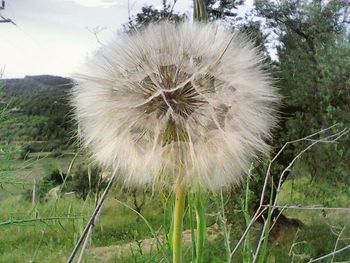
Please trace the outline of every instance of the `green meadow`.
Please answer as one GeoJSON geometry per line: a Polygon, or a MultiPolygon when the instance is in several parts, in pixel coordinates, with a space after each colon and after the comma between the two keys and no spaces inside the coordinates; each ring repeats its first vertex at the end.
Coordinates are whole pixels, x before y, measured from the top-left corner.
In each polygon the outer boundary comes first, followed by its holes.
{"type": "MultiPolygon", "coordinates": [[[[30,157],[26,160],[18,160],[20,153],[18,146],[1,145],[1,156],[0,227],[1,231],[0,242],[0,262],[65,262],[94,208],[96,193],[92,189],[85,199],[77,197],[76,193],[62,192],[57,196],[46,193],[39,193],[40,185],[47,174],[57,168],[64,173],[70,172],[74,176],[75,168],[86,161],[83,156],[67,155],[53,157],[45,153],[41,156],[30,157]],[[33,186],[35,182],[37,195],[33,202],[33,186]]],[[[160,193],[127,191],[116,185],[112,191],[95,228],[83,262],[161,262],[163,250],[170,255],[169,248],[162,242],[163,248],[158,248],[154,238],[155,233],[163,242],[164,230],[163,202],[160,193]],[[146,223],[134,210],[140,208],[140,212],[151,226],[151,231],[146,223]]],[[[350,239],[350,212],[341,210],[306,210],[290,209],[283,212],[286,217],[300,220],[303,225],[297,227],[292,223],[280,222],[271,230],[268,245],[266,262],[306,262],[310,259],[329,253],[348,244],[350,239]]],[[[350,207],[350,191],[345,184],[339,183],[331,187],[327,183],[311,182],[310,177],[304,173],[303,167],[297,165],[293,172],[292,179],[284,184],[279,204],[315,205],[334,207],[350,207]]],[[[227,262],[223,224],[218,214],[220,210],[216,205],[218,197],[211,195],[207,211],[208,231],[204,262],[227,262]]],[[[233,247],[237,243],[246,226],[242,209],[239,205],[242,195],[238,193],[229,196],[237,200],[225,200],[226,204],[228,224],[231,229],[229,239],[233,247]]],[[[249,235],[232,262],[251,262],[251,252],[247,249],[255,247],[261,231],[261,224],[255,223],[249,235]]],[[[184,238],[189,240],[185,244],[186,263],[191,261],[190,244],[190,225],[188,219],[185,219],[184,238]]],[[[333,262],[347,262],[350,257],[349,251],[345,251],[334,256],[333,262]]],[[[320,262],[331,262],[328,259],[320,262]]]]}

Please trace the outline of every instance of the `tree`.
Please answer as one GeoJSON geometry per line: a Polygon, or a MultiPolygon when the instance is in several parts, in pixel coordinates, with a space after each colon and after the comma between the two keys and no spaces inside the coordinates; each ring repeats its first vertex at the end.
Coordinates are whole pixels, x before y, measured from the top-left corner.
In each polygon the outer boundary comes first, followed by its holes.
{"type": "Polygon", "coordinates": [[[234,25],[234,20],[237,16],[237,13],[233,10],[237,9],[238,6],[243,4],[245,0],[205,0],[205,4],[207,8],[208,17],[210,21],[219,19],[223,19],[230,23],[234,25]]]}
{"type": "MultiPolygon", "coordinates": [[[[350,48],[349,35],[346,28],[349,22],[345,12],[347,7],[345,1],[325,1],[319,0],[309,1],[290,0],[277,2],[271,1],[255,1],[257,15],[265,19],[268,28],[276,33],[279,44],[277,50],[279,59],[277,76],[280,80],[278,84],[285,98],[281,125],[275,145],[279,147],[286,142],[303,137],[314,132],[336,124],[335,129],[342,129],[350,124],[349,108],[350,94],[349,90],[350,78],[350,48]]],[[[312,176],[312,180],[323,178],[330,178],[333,184],[336,180],[344,180],[349,168],[349,140],[339,145],[320,145],[304,157],[303,162],[312,176]]],[[[304,145],[299,145],[285,152],[278,161],[281,167],[285,167],[289,162],[301,149],[304,145]]],[[[277,168],[276,173],[280,172],[277,168]]]]}
{"type": "MultiPolygon", "coordinates": [[[[176,2],[172,5],[169,4],[167,0],[162,0],[162,9],[158,9],[152,6],[144,6],[141,11],[134,16],[130,17],[128,23],[123,25],[123,32],[132,32],[135,30],[141,29],[151,23],[156,23],[165,20],[172,21],[176,23],[186,20],[188,18],[186,14],[182,14],[174,13],[173,9],[176,2]]],[[[222,19],[233,26],[237,18],[237,14],[235,10],[238,6],[243,4],[245,0],[204,0],[208,15],[208,19],[211,21],[215,20],[222,19]]]]}
{"type": "Polygon", "coordinates": [[[168,4],[167,0],[163,0],[162,9],[160,10],[152,6],[143,6],[141,12],[132,17],[129,17],[129,22],[123,25],[123,31],[131,33],[144,27],[151,23],[157,23],[164,20],[172,21],[177,23],[186,19],[188,17],[184,14],[180,14],[174,13],[173,8],[170,4],[168,4]]]}

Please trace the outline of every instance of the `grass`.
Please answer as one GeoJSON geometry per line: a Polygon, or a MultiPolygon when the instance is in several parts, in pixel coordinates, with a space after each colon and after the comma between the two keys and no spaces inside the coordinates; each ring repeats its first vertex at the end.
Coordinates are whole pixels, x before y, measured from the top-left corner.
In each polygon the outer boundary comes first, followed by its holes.
{"type": "MultiPolygon", "coordinates": [[[[0,145],[0,182],[2,187],[0,191],[0,262],[65,262],[94,208],[95,202],[93,193],[84,200],[77,198],[74,194],[64,195],[59,199],[50,199],[38,202],[33,206],[30,197],[33,179],[40,180],[50,168],[57,167],[66,172],[73,157],[70,154],[55,158],[51,156],[18,160],[19,146],[9,145],[0,145]]],[[[134,200],[132,195],[115,186],[105,206],[93,233],[91,243],[85,262],[101,262],[101,253],[105,262],[160,262],[162,256],[161,252],[147,245],[152,238],[152,233],[144,222],[132,211],[119,203],[117,199],[134,208],[134,200]],[[139,247],[135,241],[139,240],[139,247]]],[[[339,249],[350,243],[350,212],[286,210],[283,214],[302,221],[304,225],[301,229],[279,226],[268,244],[268,251],[265,262],[306,262],[311,258],[319,257],[334,250],[335,243],[339,249]]],[[[331,188],[327,181],[310,181],[310,176],[297,176],[301,168],[297,166],[293,180],[288,180],[283,187],[279,204],[318,204],[326,206],[334,206],[350,207],[350,191],[345,183],[335,181],[331,188]]],[[[204,263],[227,262],[221,223],[217,216],[217,207],[209,200],[206,224],[210,227],[218,226],[218,235],[207,242],[203,257],[204,263]]],[[[163,205],[157,194],[147,194],[141,212],[159,234],[163,236],[163,205]]],[[[236,244],[245,227],[244,214],[237,209],[230,217],[231,230],[230,235],[231,248],[236,244]]],[[[255,224],[249,236],[249,248],[255,248],[261,225],[255,224]]],[[[232,262],[251,262],[251,257],[247,256],[252,251],[241,249],[232,262]]],[[[350,261],[350,249],[334,256],[334,262],[350,261]]],[[[184,247],[185,262],[190,262],[192,258],[190,244],[184,247]]],[[[184,229],[190,229],[190,222],[187,215],[184,229]]],[[[85,161],[79,157],[76,165],[85,161]]],[[[332,262],[330,258],[320,262],[332,262]]],[[[142,199],[142,194],[138,193],[137,198],[142,199]]]]}
{"type": "Polygon", "coordinates": [[[27,222],[5,226],[0,226],[2,234],[0,238],[1,247],[0,252],[2,262],[21,262],[24,258],[27,261],[31,260],[39,262],[54,262],[58,259],[63,262],[74,241],[77,237],[92,207],[91,205],[83,207],[74,200],[60,200],[60,202],[52,201],[43,204],[39,204],[35,207],[31,209],[31,203],[21,200],[21,197],[12,197],[7,200],[6,204],[1,204],[0,208],[2,212],[2,216],[1,220],[5,221],[9,219],[43,218],[42,221],[27,222]],[[74,218],[72,219],[46,220],[51,217],[74,218]]]}

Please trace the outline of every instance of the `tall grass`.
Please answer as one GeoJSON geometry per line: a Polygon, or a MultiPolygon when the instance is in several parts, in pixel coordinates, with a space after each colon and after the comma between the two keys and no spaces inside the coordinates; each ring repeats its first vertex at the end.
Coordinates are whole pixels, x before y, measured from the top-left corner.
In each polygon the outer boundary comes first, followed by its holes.
{"type": "MultiPolygon", "coordinates": [[[[277,223],[271,212],[271,205],[268,209],[266,231],[262,232],[263,226],[259,223],[254,224],[233,258],[229,256],[252,218],[252,193],[250,187],[254,178],[248,178],[245,182],[245,190],[242,194],[236,193],[236,202],[231,202],[232,195],[225,192],[219,195],[189,195],[186,201],[184,229],[184,262],[307,262],[347,246],[350,239],[350,212],[346,210],[300,210],[296,209],[283,211],[283,215],[301,220],[305,226],[297,229],[277,223]],[[204,239],[204,229],[209,231],[204,239]]],[[[85,200],[78,198],[73,194],[61,193],[57,199],[37,199],[34,206],[28,197],[31,193],[33,178],[40,180],[47,172],[47,163],[55,163],[62,171],[67,172],[70,163],[74,166],[83,163],[83,159],[73,162],[71,157],[57,158],[48,157],[41,159],[17,160],[18,148],[11,145],[0,145],[0,182],[1,186],[0,195],[0,262],[65,262],[95,206],[96,192],[91,191],[85,200]]],[[[150,193],[138,192],[132,195],[116,184],[94,230],[84,262],[165,262],[171,260],[172,221],[173,197],[171,193],[150,193]],[[140,199],[144,200],[144,204],[140,206],[140,199]]],[[[346,182],[335,182],[331,185],[325,181],[313,181],[300,160],[292,171],[291,179],[285,182],[280,193],[278,205],[293,204],[350,207],[350,192],[346,182]]],[[[336,262],[349,260],[350,250],[345,250],[330,256],[326,262],[336,262]]]]}

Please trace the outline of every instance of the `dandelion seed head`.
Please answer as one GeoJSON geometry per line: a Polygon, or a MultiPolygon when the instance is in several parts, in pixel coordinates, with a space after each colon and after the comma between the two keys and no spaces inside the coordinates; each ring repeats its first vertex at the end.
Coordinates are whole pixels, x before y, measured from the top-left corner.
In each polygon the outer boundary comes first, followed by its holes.
{"type": "Polygon", "coordinates": [[[276,108],[279,102],[279,96],[268,75],[263,69],[263,60],[258,51],[244,36],[231,32],[212,24],[191,24],[185,23],[176,25],[168,22],[162,22],[130,35],[125,34],[109,44],[101,48],[87,64],[86,71],[76,76],[77,83],[72,92],[72,104],[74,108],[75,117],[79,124],[82,141],[91,152],[94,159],[108,169],[120,169],[121,173],[120,180],[129,186],[148,186],[158,184],[171,187],[177,176],[182,176],[186,186],[192,189],[202,188],[210,190],[216,190],[222,187],[238,184],[247,172],[252,161],[270,150],[265,140],[271,138],[271,130],[276,124],[276,108]]]}

